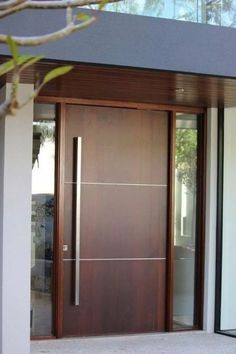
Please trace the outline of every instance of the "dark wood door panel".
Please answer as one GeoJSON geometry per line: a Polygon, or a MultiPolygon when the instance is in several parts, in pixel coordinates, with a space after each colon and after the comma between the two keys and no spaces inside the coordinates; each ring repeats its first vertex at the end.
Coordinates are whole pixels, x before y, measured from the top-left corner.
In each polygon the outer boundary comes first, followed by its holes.
{"type": "Polygon", "coordinates": [[[165,326],[166,248],[167,220],[167,198],[168,150],[168,112],[134,110],[119,108],[78,106],[68,105],[66,109],[65,150],[65,204],[64,243],[69,245],[68,251],[64,253],[65,282],[64,287],[64,335],[86,335],[116,333],[133,333],[163,331],[165,326]],[[75,161],[74,138],[78,136],[82,137],[82,184],[78,186],[81,190],[80,209],[80,253],[80,306],[73,306],[73,299],[75,283],[74,275],[75,261],[71,260],[75,255],[75,221],[78,215],[75,211],[76,184],[74,179],[75,161]]]}
{"type": "Polygon", "coordinates": [[[166,184],[167,178],[167,143],[168,125],[167,112],[147,111],[105,107],[95,107],[67,105],[66,114],[67,114],[66,137],[66,157],[67,165],[65,173],[65,181],[72,181],[73,177],[73,137],[82,136],[82,182],[144,183],[147,184],[166,184]]]}
{"type": "MultiPolygon", "coordinates": [[[[112,186],[102,185],[83,185],[81,193],[81,248],[80,252],[81,258],[119,258],[140,257],[144,258],[148,257],[166,257],[166,232],[167,214],[166,210],[167,192],[167,187],[112,186]]],[[[67,184],[65,188],[65,197],[67,201],[67,206],[65,209],[65,243],[71,245],[66,255],[67,258],[73,258],[73,244],[74,236],[72,212],[73,203],[72,199],[73,195],[73,186],[67,184]]]]}
{"type": "Polygon", "coordinates": [[[152,261],[91,261],[81,262],[80,283],[80,306],[73,306],[73,298],[74,288],[72,278],[73,280],[73,262],[64,262],[65,275],[64,300],[64,335],[93,335],[119,333],[134,333],[160,331],[164,331],[165,325],[165,261],[152,261]]]}

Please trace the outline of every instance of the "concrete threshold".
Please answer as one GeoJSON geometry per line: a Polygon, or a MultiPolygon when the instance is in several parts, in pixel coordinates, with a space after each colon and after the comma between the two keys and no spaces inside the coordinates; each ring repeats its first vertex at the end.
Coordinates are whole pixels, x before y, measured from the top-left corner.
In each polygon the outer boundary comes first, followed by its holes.
{"type": "Polygon", "coordinates": [[[61,339],[57,340],[33,341],[31,343],[31,354],[106,354],[164,354],[236,354],[236,338],[233,338],[217,334],[211,334],[201,331],[191,331],[189,332],[161,333],[118,336],[94,337],[61,339]]]}

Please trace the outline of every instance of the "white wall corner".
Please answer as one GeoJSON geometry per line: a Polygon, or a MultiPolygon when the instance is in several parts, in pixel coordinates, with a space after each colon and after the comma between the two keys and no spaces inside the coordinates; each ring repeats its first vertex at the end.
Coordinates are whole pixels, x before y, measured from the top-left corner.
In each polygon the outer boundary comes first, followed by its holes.
{"type": "Polygon", "coordinates": [[[216,108],[211,108],[207,110],[207,158],[206,181],[206,214],[205,237],[205,270],[204,293],[204,306],[203,329],[210,333],[214,332],[215,310],[215,278],[216,256],[216,223],[217,201],[217,162],[218,140],[218,122],[217,115],[218,113],[216,108]]]}
{"type": "Polygon", "coordinates": [[[228,330],[236,327],[236,309],[235,302],[236,282],[231,280],[235,277],[236,259],[235,255],[236,243],[236,222],[235,224],[236,214],[235,204],[236,196],[236,187],[235,183],[236,177],[236,161],[235,157],[236,147],[235,131],[236,127],[236,107],[232,107],[224,110],[224,160],[223,183],[223,219],[222,232],[223,236],[222,243],[222,273],[221,296],[221,305],[220,324],[221,330],[228,330]]]}
{"type": "MultiPolygon", "coordinates": [[[[0,237],[0,256],[1,261],[0,266],[0,328],[1,332],[0,339],[0,354],[30,354],[30,266],[31,244],[31,180],[32,158],[32,131],[33,109],[33,102],[31,102],[16,113],[16,117],[9,116],[0,121],[0,237]]],[[[19,95],[20,101],[23,101],[31,95],[33,91],[33,84],[20,84],[19,95]]],[[[10,89],[10,84],[7,84],[2,90],[0,98],[9,97],[10,89]]]]}
{"type": "MultiPolygon", "coordinates": [[[[0,350],[2,347],[2,339],[3,341],[2,334],[3,327],[2,318],[2,310],[3,306],[2,301],[2,291],[3,267],[3,185],[4,187],[3,175],[4,157],[4,143],[5,121],[4,119],[0,119],[0,350]]],[[[6,86],[5,86],[0,89],[0,102],[4,101],[6,97],[6,86]]]]}

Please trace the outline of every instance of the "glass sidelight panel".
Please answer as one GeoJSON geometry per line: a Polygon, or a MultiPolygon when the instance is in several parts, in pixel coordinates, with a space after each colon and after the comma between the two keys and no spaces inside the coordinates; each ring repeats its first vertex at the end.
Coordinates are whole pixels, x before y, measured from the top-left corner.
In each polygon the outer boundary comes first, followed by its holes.
{"type": "Polygon", "coordinates": [[[54,219],[54,182],[55,160],[55,106],[50,104],[35,104],[33,127],[33,141],[32,164],[32,212],[31,235],[32,239],[31,254],[31,336],[48,336],[53,334],[53,310],[52,297],[53,253],[54,219]]]}
{"type": "Polygon", "coordinates": [[[196,193],[197,185],[196,181],[197,177],[197,148],[198,142],[197,115],[191,114],[187,114],[177,113],[176,118],[175,169],[175,212],[174,235],[174,291],[173,314],[173,329],[190,328],[194,326],[195,278],[195,261],[196,239],[196,193]]]}
{"type": "MultiPolygon", "coordinates": [[[[113,12],[130,14],[154,17],[171,19],[194,22],[203,23],[212,25],[232,27],[236,27],[236,20],[235,16],[236,12],[236,5],[235,1],[223,0],[131,0],[122,0],[118,2],[107,4],[104,10],[113,12]]],[[[98,9],[98,5],[90,5],[89,7],[93,9],[98,9]]]]}
{"type": "Polygon", "coordinates": [[[236,108],[228,108],[220,111],[219,118],[219,145],[220,147],[218,171],[219,177],[218,194],[218,229],[217,256],[216,297],[216,331],[225,334],[236,337],[236,304],[235,300],[236,288],[235,276],[236,262],[235,252],[236,246],[236,239],[235,235],[236,229],[236,222],[235,224],[236,214],[235,202],[236,194],[236,186],[235,182],[236,176],[236,161],[235,157],[236,145],[235,133],[236,125],[235,117],[236,113],[236,108]]]}

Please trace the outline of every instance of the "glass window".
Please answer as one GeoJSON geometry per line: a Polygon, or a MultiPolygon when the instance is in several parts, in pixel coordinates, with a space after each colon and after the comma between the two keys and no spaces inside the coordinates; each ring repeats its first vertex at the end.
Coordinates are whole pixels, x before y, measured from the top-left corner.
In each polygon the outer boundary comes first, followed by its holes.
{"type": "Polygon", "coordinates": [[[198,141],[197,116],[192,114],[185,114],[179,113],[176,117],[175,176],[175,213],[174,236],[174,292],[173,315],[173,328],[178,329],[192,327],[194,326],[195,278],[195,261],[196,239],[196,189],[197,185],[196,181],[197,171],[197,147],[198,141]]]}
{"type": "Polygon", "coordinates": [[[32,164],[32,210],[31,235],[32,239],[31,254],[31,336],[41,336],[52,335],[53,331],[53,307],[52,300],[53,268],[53,250],[54,228],[54,182],[55,160],[55,105],[35,104],[33,127],[33,141],[32,164]]]}
{"type": "MultiPolygon", "coordinates": [[[[229,1],[227,0],[124,0],[117,3],[106,4],[105,10],[115,12],[139,15],[155,17],[159,17],[178,20],[203,23],[223,26],[236,27],[236,0],[229,1]]],[[[93,9],[97,9],[99,5],[89,5],[93,9]]]]}
{"type": "Polygon", "coordinates": [[[233,336],[236,336],[236,305],[235,301],[236,287],[235,277],[236,261],[235,251],[236,249],[236,222],[236,210],[235,206],[236,194],[236,161],[235,157],[236,147],[235,131],[236,127],[236,121],[235,117],[236,113],[236,108],[229,108],[224,110],[224,121],[223,156],[220,158],[223,158],[223,194],[222,201],[220,201],[218,207],[222,209],[222,241],[221,245],[222,249],[218,250],[221,254],[221,266],[219,261],[216,266],[221,268],[221,284],[218,283],[216,288],[220,295],[220,302],[218,305],[218,320],[217,329],[223,333],[233,336]]]}

